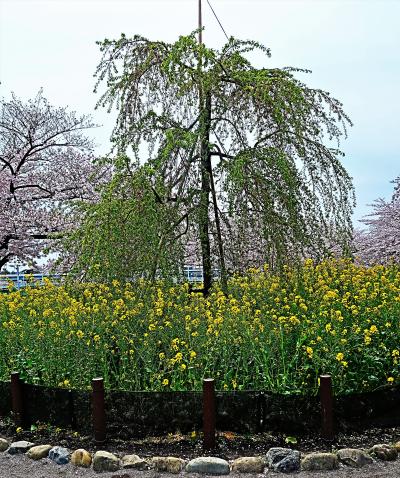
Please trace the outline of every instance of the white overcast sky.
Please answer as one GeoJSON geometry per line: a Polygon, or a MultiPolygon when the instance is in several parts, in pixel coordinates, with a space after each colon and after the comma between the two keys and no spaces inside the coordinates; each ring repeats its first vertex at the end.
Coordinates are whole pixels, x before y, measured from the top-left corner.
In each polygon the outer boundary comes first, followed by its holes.
{"type": "MultiPolygon", "coordinates": [[[[400,0],[278,0],[209,0],[227,33],[241,39],[254,39],[271,48],[272,59],[257,58],[258,66],[272,67],[293,66],[311,69],[313,74],[300,76],[308,85],[326,90],[343,102],[344,108],[354,123],[349,132],[349,138],[340,145],[346,154],[344,165],[353,177],[357,196],[357,206],[354,217],[355,222],[371,210],[366,206],[378,197],[390,198],[392,187],[390,181],[400,174],[400,0]]],[[[24,100],[34,96],[41,86],[52,105],[66,106],[80,113],[91,113],[96,123],[104,125],[90,134],[96,139],[98,153],[106,152],[114,119],[104,111],[93,111],[96,100],[93,90],[95,81],[93,74],[101,56],[96,40],[119,38],[121,31],[127,35],[140,34],[149,38],[173,42],[179,35],[188,33],[197,28],[197,0],[0,0],[0,97],[9,98],[12,92],[24,100]]],[[[219,47],[224,43],[225,37],[207,4],[207,0],[203,0],[204,41],[208,46],[219,47]]]]}

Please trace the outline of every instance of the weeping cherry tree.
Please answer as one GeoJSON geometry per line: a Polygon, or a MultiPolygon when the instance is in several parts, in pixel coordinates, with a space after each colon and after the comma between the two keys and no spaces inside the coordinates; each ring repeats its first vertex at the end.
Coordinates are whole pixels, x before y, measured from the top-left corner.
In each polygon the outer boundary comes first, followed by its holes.
{"type": "Polygon", "coordinates": [[[232,38],[219,51],[198,43],[195,32],[171,44],[149,40],[138,35],[99,42],[103,56],[97,68],[96,90],[105,85],[97,106],[117,109],[118,115],[112,137],[113,142],[119,154],[127,153],[132,159],[126,166],[126,175],[145,165],[154,195],[163,207],[170,205],[180,240],[194,232],[199,249],[204,277],[203,293],[207,294],[212,284],[212,268],[217,267],[221,272],[222,285],[226,288],[227,268],[240,262],[243,251],[235,247],[248,237],[252,240],[246,245],[249,256],[260,247],[263,260],[276,266],[311,254],[322,257],[331,233],[345,246],[351,235],[350,218],[354,201],[351,179],[341,163],[340,138],[346,135],[346,127],[351,124],[340,103],[327,92],[308,87],[294,76],[308,71],[294,68],[255,68],[247,57],[257,52],[269,58],[269,49],[254,41],[242,41],[232,38]]]}

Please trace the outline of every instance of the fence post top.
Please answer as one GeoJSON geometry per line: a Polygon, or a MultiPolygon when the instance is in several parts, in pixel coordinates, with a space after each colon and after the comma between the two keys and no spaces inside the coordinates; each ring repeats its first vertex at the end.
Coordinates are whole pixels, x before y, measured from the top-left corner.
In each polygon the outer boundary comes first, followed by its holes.
{"type": "Polygon", "coordinates": [[[99,377],[92,379],[92,388],[94,392],[101,391],[101,393],[104,389],[104,382],[103,378],[99,377]]]}
{"type": "Polygon", "coordinates": [[[205,378],[204,377],[203,382],[213,382],[216,381],[212,378],[205,378]]]}

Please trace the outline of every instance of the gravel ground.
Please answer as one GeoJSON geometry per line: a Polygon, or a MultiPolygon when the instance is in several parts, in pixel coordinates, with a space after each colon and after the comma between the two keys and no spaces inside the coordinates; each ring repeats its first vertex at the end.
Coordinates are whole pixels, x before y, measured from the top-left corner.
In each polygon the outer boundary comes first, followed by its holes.
{"type": "MultiPolygon", "coordinates": [[[[90,469],[77,468],[72,465],[59,466],[48,459],[34,461],[23,455],[12,456],[5,452],[0,454],[0,478],[106,478],[208,478],[208,476],[184,473],[177,475],[147,471],[120,470],[112,473],[97,473],[90,469]]],[[[172,437],[152,437],[141,440],[124,440],[110,439],[101,449],[107,450],[119,456],[134,453],[144,458],[155,456],[178,456],[186,460],[203,455],[201,439],[193,440],[178,434],[172,437]]],[[[298,443],[291,446],[304,454],[314,451],[332,451],[346,447],[367,449],[378,443],[392,443],[400,441],[400,427],[383,429],[371,429],[358,432],[339,433],[334,443],[327,443],[315,434],[298,437],[298,443]]],[[[211,455],[230,460],[242,456],[263,456],[272,447],[280,446],[287,447],[284,435],[267,433],[249,436],[231,435],[227,432],[218,436],[218,447],[211,455]]],[[[36,444],[49,443],[61,445],[70,450],[84,448],[93,453],[98,449],[93,442],[91,437],[76,437],[69,429],[54,433],[49,429],[32,432],[26,430],[17,434],[12,426],[5,426],[0,419],[0,435],[10,441],[27,440],[36,444]]],[[[377,462],[361,469],[354,469],[343,466],[337,470],[328,472],[303,472],[288,474],[297,478],[400,478],[400,458],[394,462],[377,462]]],[[[267,470],[260,477],[283,478],[288,475],[267,470]]],[[[238,474],[231,473],[229,477],[254,478],[254,475],[238,474]]]]}
{"type": "MultiPolygon", "coordinates": [[[[97,478],[200,478],[209,478],[209,475],[202,475],[182,473],[178,475],[148,471],[121,470],[117,472],[99,474],[90,469],[77,468],[70,464],[62,466],[56,465],[48,459],[43,459],[38,461],[34,461],[23,455],[16,456],[12,456],[7,453],[0,453],[0,478],[97,478]]],[[[336,471],[322,472],[304,472],[294,473],[289,475],[298,478],[342,478],[346,477],[363,478],[400,478],[400,459],[395,462],[378,462],[361,469],[352,469],[347,467],[343,467],[336,471]]],[[[277,478],[288,476],[283,474],[266,471],[265,475],[256,475],[260,477],[268,476],[277,478]]],[[[229,477],[246,478],[254,477],[254,475],[242,474],[239,475],[231,473],[229,477]]]]}

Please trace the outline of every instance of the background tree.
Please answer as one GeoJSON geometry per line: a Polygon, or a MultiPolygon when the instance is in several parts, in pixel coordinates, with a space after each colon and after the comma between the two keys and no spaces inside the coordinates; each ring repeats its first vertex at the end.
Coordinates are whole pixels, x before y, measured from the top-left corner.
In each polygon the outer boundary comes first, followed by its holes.
{"type": "Polygon", "coordinates": [[[354,242],[354,246],[356,250],[356,255],[363,263],[370,264],[378,263],[383,264],[391,262],[400,262],[400,176],[393,181],[394,185],[394,191],[390,202],[378,197],[372,205],[373,209],[372,213],[364,217],[361,222],[369,229],[356,231],[354,242]]]}
{"type": "Polygon", "coordinates": [[[71,270],[85,279],[108,282],[115,278],[130,279],[141,277],[153,282],[162,271],[163,277],[177,277],[183,265],[179,260],[183,254],[179,236],[185,233],[188,226],[188,216],[178,215],[176,210],[161,200],[162,185],[158,185],[156,193],[149,179],[147,168],[138,166],[133,172],[130,167],[128,175],[123,165],[130,159],[123,156],[114,161],[115,168],[112,180],[102,188],[101,199],[97,202],[80,202],[75,209],[75,214],[83,218],[80,222],[80,226],[67,235],[65,240],[61,241],[62,251],[60,255],[60,262],[64,268],[71,270]],[[183,228],[181,233],[177,232],[181,226],[183,228]]]}
{"type": "Polygon", "coordinates": [[[245,56],[258,50],[269,57],[269,50],[257,42],[232,39],[219,51],[198,44],[194,33],[171,44],[150,40],[136,35],[130,40],[123,35],[117,40],[105,40],[99,44],[104,55],[97,69],[98,82],[96,87],[105,82],[107,87],[97,105],[118,108],[118,117],[112,138],[118,152],[133,152],[133,167],[147,154],[145,161],[149,168],[152,188],[164,204],[170,202],[189,222],[188,232],[196,230],[196,237],[202,260],[205,294],[211,286],[213,258],[217,258],[223,285],[226,284],[226,258],[228,253],[234,263],[240,251],[234,250],[239,230],[252,231],[251,238],[253,243],[255,233],[262,245],[265,261],[277,265],[301,257],[306,250],[322,255],[325,250],[326,237],[333,229],[344,243],[348,242],[351,231],[350,217],[354,198],[351,180],[340,161],[339,138],[344,134],[350,121],[343,111],[341,103],[322,90],[310,88],[295,78],[294,73],[305,71],[292,68],[279,69],[255,68],[245,56]],[[331,148],[333,139],[337,145],[331,148]]]}
{"type": "Polygon", "coordinates": [[[0,109],[0,268],[14,257],[33,263],[39,256],[50,236],[55,233],[59,233],[71,227],[68,204],[70,200],[93,198],[94,190],[90,177],[94,172],[91,142],[82,131],[93,126],[88,116],[78,116],[73,112],[51,106],[40,91],[35,98],[24,103],[13,95],[11,101],[1,100],[0,109]]]}

